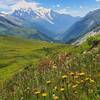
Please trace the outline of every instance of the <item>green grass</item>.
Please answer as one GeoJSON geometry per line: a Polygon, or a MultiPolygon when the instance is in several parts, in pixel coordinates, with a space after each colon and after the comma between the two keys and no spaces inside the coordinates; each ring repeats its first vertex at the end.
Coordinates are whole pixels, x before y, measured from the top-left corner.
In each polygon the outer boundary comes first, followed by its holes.
{"type": "Polygon", "coordinates": [[[20,71],[23,70],[24,67],[29,64],[36,64],[40,58],[44,58],[43,57],[52,55],[54,53],[60,52],[60,50],[63,51],[68,49],[70,48],[65,47],[65,45],[60,44],[56,44],[44,42],[33,40],[28,40],[20,38],[17,38],[8,36],[4,37],[6,36],[0,36],[0,83],[2,84],[4,81],[9,79],[10,78],[15,74],[20,71]]]}
{"type": "Polygon", "coordinates": [[[4,36],[0,37],[0,79],[2,92],[1,93],[1,100],[53,100],[99,100],[100,98],[100,49],[100,45],[94,48],[90,49],[90,47],[87,43],[83,43],[83,44],[79,46],[75,46],[64,44],[57,44],[44,42],[33,40],[28,40],[20,38],[10,37],[2,37],[4,36]],[[53,99],[56,95],[59,99],[53,99]],[[45,94],[45,96],[42,95],[45,94]],[[38,95],[36,94],[39,93],[38,95]]]}

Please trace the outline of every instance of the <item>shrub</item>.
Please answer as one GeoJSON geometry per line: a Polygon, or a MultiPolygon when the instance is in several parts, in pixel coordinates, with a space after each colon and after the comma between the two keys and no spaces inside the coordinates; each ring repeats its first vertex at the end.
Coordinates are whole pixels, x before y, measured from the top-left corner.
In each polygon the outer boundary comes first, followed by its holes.
{"type": "Polygon", "coordinates": [[[87,42],[89,46],[93,46],[94,45],[94,41],[96,41],[98,39],[94,36],[90,36],[87,40],[87,42]]]}

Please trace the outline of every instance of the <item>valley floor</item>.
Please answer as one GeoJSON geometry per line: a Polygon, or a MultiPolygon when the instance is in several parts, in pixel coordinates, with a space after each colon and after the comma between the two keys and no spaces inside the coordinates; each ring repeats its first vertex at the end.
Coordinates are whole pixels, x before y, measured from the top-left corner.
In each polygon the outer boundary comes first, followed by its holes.
{"type": "Polygon", "coordinates": [[[73,46],[65,44],[57,44],[44,42],[33,40],[27,40],[19,38],[11,37],[0,36],[0,91],[0,100],[99,100],[100,98],[100,50],[100,46],[90,49],[90,46],[89,46],[85,43],[79,46],[73,46]]]}

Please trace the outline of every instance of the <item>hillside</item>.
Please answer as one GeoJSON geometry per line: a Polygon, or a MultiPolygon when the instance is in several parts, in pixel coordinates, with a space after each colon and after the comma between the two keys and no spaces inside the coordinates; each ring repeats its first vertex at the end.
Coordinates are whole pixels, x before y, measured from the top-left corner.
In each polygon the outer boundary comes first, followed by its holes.
{"type": "Polygon", "coordinates": [[[97,27],[100,26],[100,9],[96,9],[96,10],[90,12],[84,17],[80,20],[78,21],[74,24],[65,32],[63,33],[65,34],[62,34],[63,39],[62,40],[62,41],[67,43],[71,43],[75,41],[81,37],[83,37],[97,27]]]}
{"type": "Polygon", "coordinates": [[[24,66],[28,65],[29,64],[33,64],[35,63],[36,65],[37,60],[39,60],[41,58],[52,55],[52,54],[57,52],[58,51],[63,48],[64,51],[64,48],[68,49],[63,45],[50,43],[44,42],[42,40],[42,42],[38,40],[39,41],[35,40],[29,40],[17,37],[1,35],[0,38],[0,83],[1,83],[5,80],[10,78],[11,76],[24,68],[24,66]]]}
{"type": "Polygon", "coordinates": [[[80,37],[73,42],[71,43],[75,45],[76,43],[77,45],[81,44],[86,41],[89,37],[93,36],[97,36],[100,35],[100,26],[99,26],[95,28],[91,30],[91,31],[80,37]]]}
{"type": "Polygon", "coordinates": [[[16,36],[26,38],[35,39],[39,40],[48,41],[48,42],[55,41],[53,39],[40,32],[35,28],[33,26],[32,28],[26,27],[23,26],[23,21],[20,19],[13,17],[12,16],[0,13],[0,35],[5,35],[16,36]]]}
{"type": "Polygon", "coordinates": [[[7,99],[5,98],[10,98],[6,100],[18,100],[18,99],[25,100],[45,100],[53,100],[59,100],[56,98],[67,100],[68,98],[72,100],[83,100],[83,98],[86,100],[99,100],[100,98],[100,73],[99,75],[100,67],[99,69],[100,63],[100,44],[99,44],[95,47],[91,49],[90,48],[90,47],[87,43],[83,43],[83,44],[79,46],[75,46],[60,44],[54,44],[45,42],[22,39],[20,38],[16,38],[1,36],[0,39],[0,56],[0,66],[1,64],[0,73],[0,80],[2,92],[1,93],[1,100],[5,100],[7,99]]]}

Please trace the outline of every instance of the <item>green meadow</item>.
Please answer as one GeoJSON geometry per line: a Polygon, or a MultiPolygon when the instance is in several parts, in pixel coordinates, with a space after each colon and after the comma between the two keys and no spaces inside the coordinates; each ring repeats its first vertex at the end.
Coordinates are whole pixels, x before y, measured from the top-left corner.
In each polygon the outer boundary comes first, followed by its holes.
{"type": "Polygon", "coordinates": [[[59,44],[57,44],[49,43],[41,41],[33,40],[27,40],[20,38],[11,37],[5,36],[7,37],[3,36],[0,36],[0,83],[1,83],[10,78],[16,73],[22,70],[23,70],[24,66],[28,65],[29,64],[35,64],[37,63],[39,59],[50,56],[51,55],[54,53],[56,53],[63,49],[64,50],[65,48],[65,50],[68,48],[63,45],[59,44]]]}
{"type": "Polygon", "coordinates": [[[0,91],[0,100],[100,100],[100,48],[100,44],[99,44],[94,47],[92,49],[90,44],[89,46],[87,42],[86,42],[78,46],[76,45],[61,44],[44,42],[43,41],[31,40],[20,38],[8,36],[0,36],[0,91]]]}

